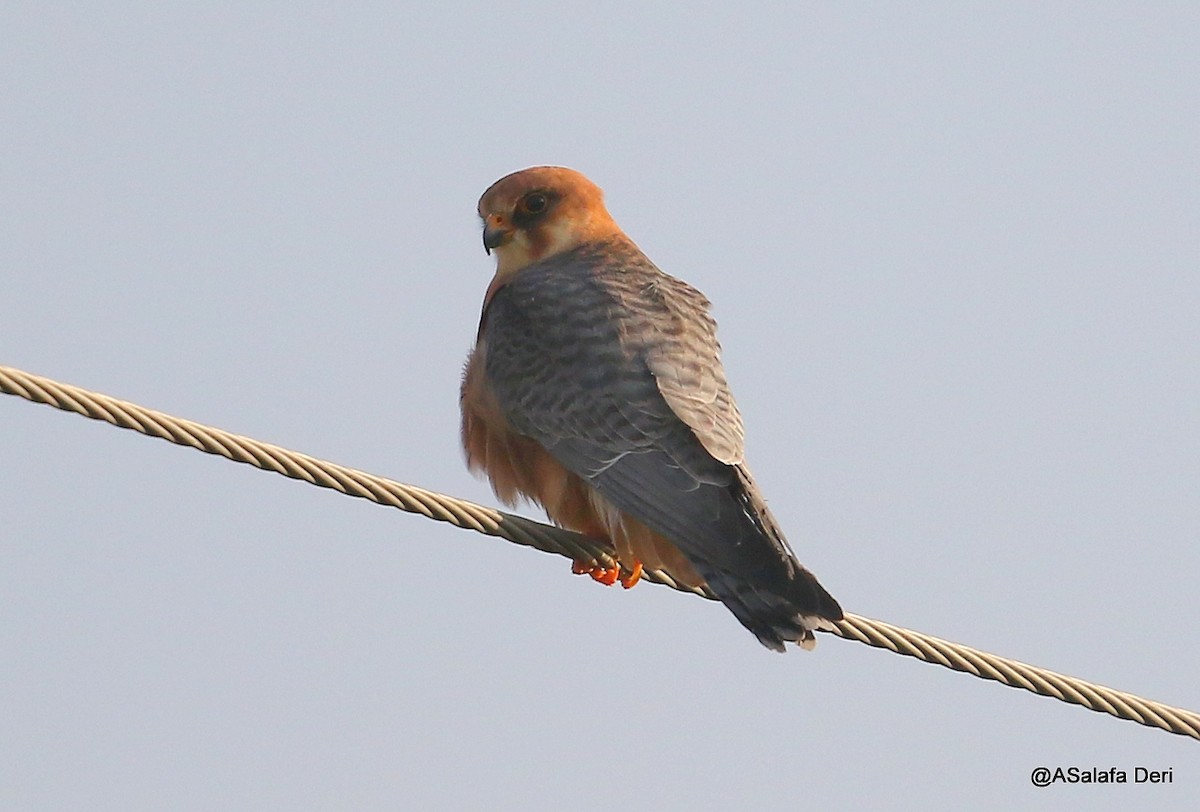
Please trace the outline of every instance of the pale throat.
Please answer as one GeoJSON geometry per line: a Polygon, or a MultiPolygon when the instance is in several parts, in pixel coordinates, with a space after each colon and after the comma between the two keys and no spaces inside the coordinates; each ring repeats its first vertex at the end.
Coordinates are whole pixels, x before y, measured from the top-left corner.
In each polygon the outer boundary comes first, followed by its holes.
{"type": "Polygon", "coordinates": [[[497,277],[508,277],[529,265],[575,247],[585,241],[586,224],[580,223],[574,220],[563,219],[555,222],[540,224],[535,236],[523,230],[516,230],[508,242],[494,250],[497,258],[497,277]]]}

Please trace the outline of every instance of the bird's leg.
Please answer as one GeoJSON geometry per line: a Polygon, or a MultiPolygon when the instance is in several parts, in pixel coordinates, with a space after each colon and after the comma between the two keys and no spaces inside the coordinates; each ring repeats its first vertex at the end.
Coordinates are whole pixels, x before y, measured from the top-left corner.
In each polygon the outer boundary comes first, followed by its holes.
{"type": "Polygon", "coordinates": [[[622,586],[626,589],[632,588],[641,578],[643,570],[643,564],[639,561],[635,561],[632,569],[626,571],[619,579],[622,586]]]}

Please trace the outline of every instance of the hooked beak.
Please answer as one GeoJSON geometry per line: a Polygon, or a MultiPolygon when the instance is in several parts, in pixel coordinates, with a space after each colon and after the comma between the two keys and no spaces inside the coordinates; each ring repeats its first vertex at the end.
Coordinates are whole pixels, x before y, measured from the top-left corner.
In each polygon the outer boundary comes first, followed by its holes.
{"type": "Polygon", "coordinates": [[[486,253],[490,255],[491,251],[505,244],[511,239],[513,231],[503,220],[499,215],[491,214],[485,220],[483,232],[483,243],[486,253]]]}

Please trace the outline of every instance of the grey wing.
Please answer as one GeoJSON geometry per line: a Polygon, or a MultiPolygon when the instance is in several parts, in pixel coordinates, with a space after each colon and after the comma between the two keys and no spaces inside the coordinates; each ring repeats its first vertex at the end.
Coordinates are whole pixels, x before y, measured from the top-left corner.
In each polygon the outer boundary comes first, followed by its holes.
{"type": "Polygon", "coordinates": [[[841,617],[836,603],[795,560],[741,465],[742,426],[720,366],[714,330],[701,294],[662,274],[639,253],[624,256],[620,274],[598,273],[614,252],[577,250],[528,268],[493,297],[485,325],[487,377],[514,429],[535,439],[569,470],[582,477],[612,503],[676,545],[743,624],[773,649],[811,634],[796,616],[841,617]]]}
{"type": "MultiPolygon", "coordinates": [[[[645,360],[660,392],[674,414],[687,424],[708,452],[717,460],[732,465],[742,462],[744,450],[744,430],[741,416],[726,379],[720,356],[720,346],[716,336],[716,325],[709,312],[709,301],[700,292],[678,279],[660,272],[654,281],[641,287],[636,296],[628,296],[634,312],[626,331],[631,340],[644,349],[645,360]]],[[[609,282],[614,286],[628,285],[628,279],[622,278],[609,282]]]]}
{"type": "MultiPolygon", "coordinates": [[[[734,478],[729,466],[716,458],[674,410],[662,388],[682,393],[684,383],[661,385],[651,365],[667,366],[651,340],[655,315],[636,304],[637,291],[614,289],[597,271],[607,254],[579,249],[528,268],[497,292],[490,303],[483,330],[488,380],[514,429],[571,458],[569,469],[591,481],[635,460],[657,477],[638,484],[662,486],[664,499],[677,490],[690,491],[702,484],[730,484],[734,478]]],[[[643,258],[644,268],[626,259],[625,272],[633,289],[638,278],[652,281],[662,274],[643,258]]],[[[733,436],[719,438],[725,456],[740,459],[740,417],[733,436]]],[[[706,408],[698,397],[690,406],[698,414],[706,408]]]]}

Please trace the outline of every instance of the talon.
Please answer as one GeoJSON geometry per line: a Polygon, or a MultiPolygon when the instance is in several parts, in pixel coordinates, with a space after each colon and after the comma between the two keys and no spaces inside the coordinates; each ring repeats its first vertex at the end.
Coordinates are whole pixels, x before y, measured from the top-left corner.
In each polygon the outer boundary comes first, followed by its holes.
{"type": "Polygon", "coordinates": [[[592,579],[606,586],[610,586],[617,582],[620,577],[621,571],[620,567],[606,568],[598,564],[594,565],[576,561],[572,565],[572,573],[581,575],[585,574],[589,575],[592,579]]]}
{"type": "Polygon", "coordinates": [[[601,567],[597,567],[588,573],[594,580],[606,586],[611,586],[616,583],[620,575],[620,568],[616,567],[609,569],[601,567]]]}
{"type": "Polygon", "coordinates": [[[628,571],[620,577],[620,582],[623,588],[628,589],[632,588],[641,578],[643,570],[643,566],[640,561],[636,561],[632,570],[628,571]]]}

